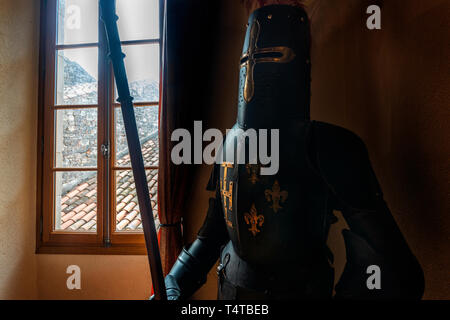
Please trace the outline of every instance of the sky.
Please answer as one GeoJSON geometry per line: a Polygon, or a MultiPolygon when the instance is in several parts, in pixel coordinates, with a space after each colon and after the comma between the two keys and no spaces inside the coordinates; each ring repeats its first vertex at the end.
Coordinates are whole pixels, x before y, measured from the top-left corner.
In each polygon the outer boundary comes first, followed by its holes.
{"type": "MultiPolygon", "coordinates": [[[[58,26],[59,34],[58,44],[92,43],[98,41],[98,0],[65,0],[65,12],[60,12],[58,26]]],[[[159,38],[159,0],[117,0],[117,8],[119,32],[122,41],[129,40],[159,38]]],[[[123,51],[128,56],[125,60],[129,81],[149,79],[157,81],[159,78],[159,49],[158,45],[135,46],[123,47],[123,51]]],[[[68,49],[63,52],[67,58],[80,64],[88,73],[97,79],[97,59],[96,50],[90,49],[68,49]]]]}

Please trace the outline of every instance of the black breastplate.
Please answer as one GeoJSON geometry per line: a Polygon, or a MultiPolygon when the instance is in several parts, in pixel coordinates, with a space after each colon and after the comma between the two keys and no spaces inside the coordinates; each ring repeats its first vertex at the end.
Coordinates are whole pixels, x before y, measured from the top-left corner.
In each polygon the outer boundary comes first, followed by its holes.
{"type": "MultiPolygon", "coordinates": [[[[307,152],[307,140],[310,122],[295,122],[280,129],[280,162],[278,174],[272,175],[260,175],[260,164],[241,164],[237,165],[230,162],[221,163],[220,176],[220,194],[228,232],[237,254],[242,258],[255,265],[268,266],[283,262],[295,261],[301,263],[307,263],[315,256],[322,254],[327,235],[326,218],[329,210],[328,203],[329,194],[326,187],[309,162],[307,152]]],[[[235,141],[240,138],[241,133],[236,125],[228,134],[224,144],[225,151],[235,148],[235,141]]]]}

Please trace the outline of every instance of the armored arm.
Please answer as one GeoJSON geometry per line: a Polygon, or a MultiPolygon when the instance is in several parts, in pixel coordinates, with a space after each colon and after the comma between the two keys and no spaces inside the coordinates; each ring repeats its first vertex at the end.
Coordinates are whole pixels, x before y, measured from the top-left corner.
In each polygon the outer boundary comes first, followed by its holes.
{"type": "Polygon", "coordinates": [[[349,131],[335,126],[318,123],[314,131],[317,162],[319,172],[335,197],[337,204],[337,209],[341,211],[350,229],[343,232],[346,249],[347,262],[343,273],[336,287],[336,298],[351,299],[418,299],[422,297],[424,289],[424,279],[423,272],[417,260],[411,251],[396,223],[385,201],[380,187],[371,165],[366,147],[362,140],[357,136],[349,131]],[[380,287],[370,289],[367,282],[372,273],[368,270],[368,266],[379,266],[380,287]]]}
{"type": "Polygon", "coordinates": [[[216,198],[209,198],[209,207],[207,215],[203,225],[198,233],[197,239],[188,247],[184,248],[170,272],[165,278],[168,300],[186,300],[205,283],[208,272],[216,262],[220,254],[220,249],[228,240],[228,236],[222,211],[221,203],[216,184],[216,178],[214,172],[208,185],[209,190],[216,188],[216,198]]]}

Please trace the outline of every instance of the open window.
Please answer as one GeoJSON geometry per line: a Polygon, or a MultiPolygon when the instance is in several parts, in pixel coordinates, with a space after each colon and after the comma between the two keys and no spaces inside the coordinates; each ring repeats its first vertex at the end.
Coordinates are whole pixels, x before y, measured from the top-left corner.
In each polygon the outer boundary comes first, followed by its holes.
{"type": "MultiPolygon", "coordinates": [[[[103,26],[99,18],[99,2],[94,0],[48,0],[42,2],[41,62],[39,135],[40,151],[39,155],[38,216],[37,252],[46,253],[102,253],[145,254],[145,248],[142,227],[120,107],[117,103],[112,68],[107,57],[107,44],[103,26]]],[[[157,212],[158,139],[160,45],[159,0],[117,0],[118,25],[124,53],[128,56],[125,60],[131,92],[134,98],[136,117],[154,212],[157,212]]]]}

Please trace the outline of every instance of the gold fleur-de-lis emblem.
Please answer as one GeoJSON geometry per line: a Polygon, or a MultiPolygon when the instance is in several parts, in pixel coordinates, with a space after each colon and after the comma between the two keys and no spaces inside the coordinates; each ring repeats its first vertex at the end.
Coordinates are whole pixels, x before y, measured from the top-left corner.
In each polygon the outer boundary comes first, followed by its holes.
{"type": "Polygon", "coordinates": [[[281,191],[280,185],[279,184],[277,180],[276,180],[272,188],[272,190],[267,189],[265,192],[266,200],[269,202],[273,202],[272,206],[271,207],[274,211],[276,213],[281,209],[284,207],[281,207],[280,202],[284,203],[288,197],[288,192],[286,191],[281,191]]]}
{"type": "Polygon", "coordinates": [[[241,58],[241,68],[246,67],[246,73],[244,87],[244,98],[247,103],[254,97],[254,80],[253,75],[255,66],[260,63],[287,63],[292,61],[296,55],[292,49],[284,46],[258,48],[258,42],[261,28],[258,20],[255,20],[250,29],[250,36],[248,48],[241,58]]]}
{"type": "Polygon", "coordinates": [[[261,165],[257,164],[246,164],[246,169],[249,176],[249,180],[252,184],[256,184],[259,180],[258,174],[259,174],[261,165]]]}
{"type": "Polygon", "coordinates": [[[246,224],[250,225],[252,226],[248,229],[253,235],[254,236],[255,236],[261,231],[257,228],[262,226],[264,222],[264,216],[262,215],[258,215],[257,211],[254,204],[252,204],[252,206],[250,210],[250,213],[245,213],[244,217],[246,224]]]}

